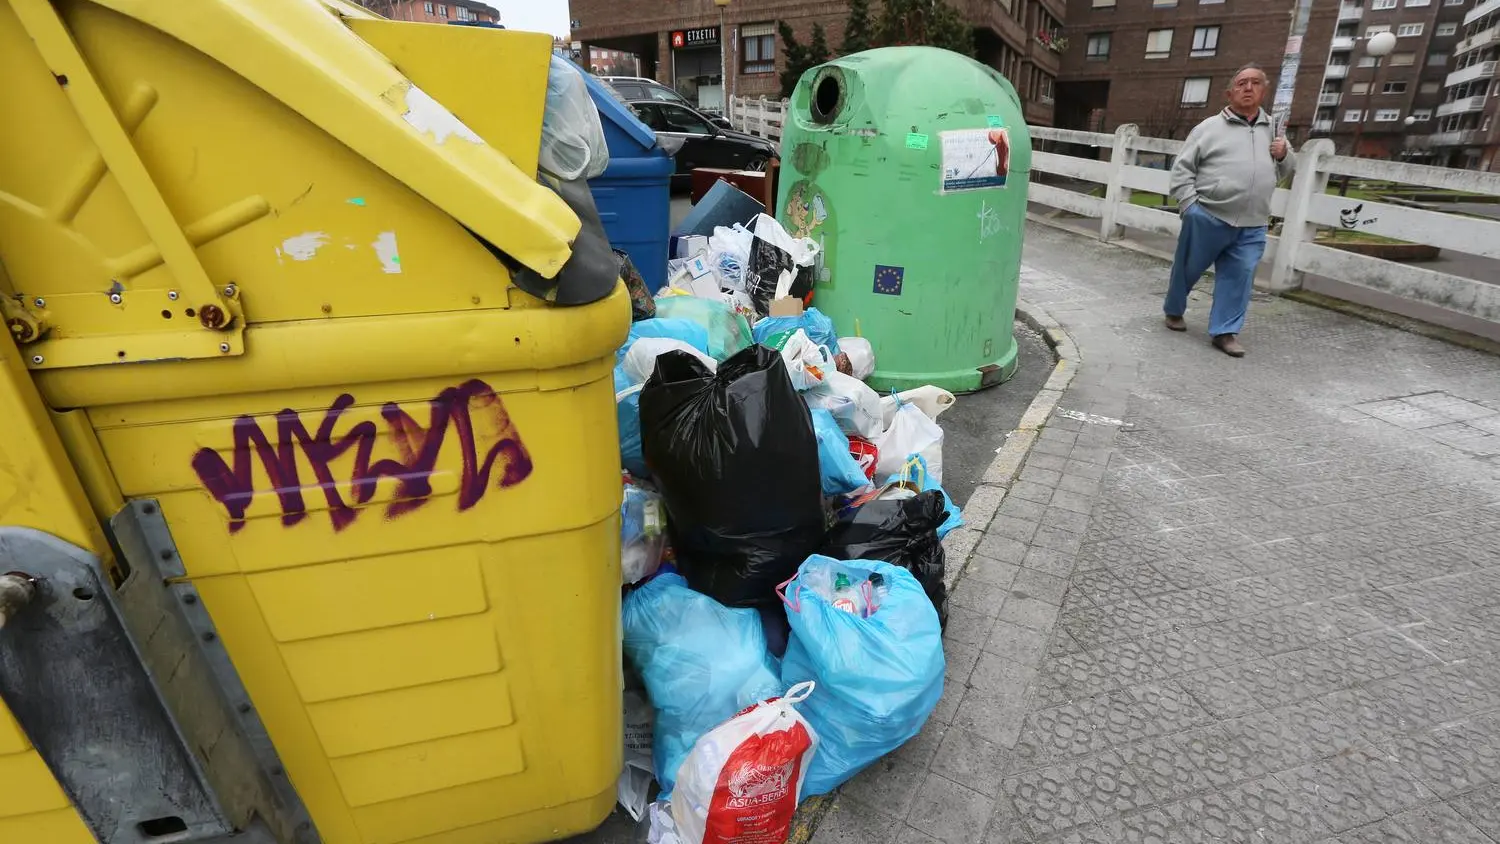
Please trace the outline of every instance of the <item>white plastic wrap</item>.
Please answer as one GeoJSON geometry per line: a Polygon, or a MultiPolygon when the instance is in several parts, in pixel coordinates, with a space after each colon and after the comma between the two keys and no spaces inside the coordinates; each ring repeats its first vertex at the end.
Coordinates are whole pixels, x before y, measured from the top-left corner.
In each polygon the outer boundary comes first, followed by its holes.
{"type": "Polygon", "coordinates": [[[599,113],[589,94],[581,72],[567,60],[554,55],[549,66],[546,101],[543,119],[539,165],[545,171],[565,180],[595,177],[602,174],[609,164],[609,156],[599,113]]]}
{"type": "Polygon", "coordinates": [[[656,358],[669,351],[684,351],[698,358],[711,372],[716,370],[717,364],[715,360],[686,342],[670,338],[642,337],[633,343],[621,363],[622,372],[630,379],[632,384],[643,384],[654,373],[656,358]]]}
{"type": "Polygon", "coordinates": [[[880,396],[860,380],[835,370],[824,373],[824,381],[803,393],[804,399],[810,407],[827,409],[832,412],[844,433],[861,436],[875,443],[885,431],[881,411],[880,396]]]}
{"type": "Polygon", "coordinates": [[[838,345],[841,352],[847,356],[850,362],[853,377],[863,381],[873,374],[875,367],[875,358],[871,344],[867,339],[860,337],[839,338],[838,345]]]}

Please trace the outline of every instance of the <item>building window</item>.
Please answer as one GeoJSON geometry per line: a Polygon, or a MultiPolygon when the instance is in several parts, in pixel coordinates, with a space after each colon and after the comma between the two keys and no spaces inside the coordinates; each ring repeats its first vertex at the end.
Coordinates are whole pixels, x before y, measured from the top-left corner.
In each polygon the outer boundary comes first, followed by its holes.
{"type": "Polygon", "coordinates": [[[1371,9],[1375,11],[1394,9],[1397,7],[1397,0],[1372,0],[1371,9]]]}
{"type": "Polygon", "coordinates": [[[1434,34],[1439,37],[1456,35],[1458,30],[1458,24],[1455,22],[1438,23],[1434,34]]]}
{"type": "Polygon", "coordinates": [[[423,2],[423,10],[426,15],[431,16],[434,14],[434,6],[433,2],[423,2]]]}
{"type": "Polygon", "coordinates": [[[1225,2],[1225,0],[1198,0],[1200,6],[1203,5],[1221,4],[1225,2]]]}
{"type": "Polygon", "coordinates": [[[1431,0],[1405,0],[1405,7],[1410,8],[1430,6],[1431,0]]]}
{"type": "Polygon", "coordinates": [[[1422,81],[1419,86],[1419,92],[1422,94],[1431,94],[1438,93],[1441,89],[1441,81],[1422,81]]]}
{"type": "Polygon", "coordinates": [[[1362,95],[1367,94],[1370,88],[1370,83],[1366,82],[1357,82],[1351,84],[1351,95],[1362,95]]]}
{"type": "Polygon", "coordinates": [[[1116,0],[1092,0],[1092,8],[1114,8],[1116,4],[1116,0]]]}
{"type": "Polygon", "coordinates": [[[1428,66],[1441,67],[1446,65],[1448,61],[1448,54],[1443,52],[1433,52],[1428,54],[1427,59],[1428,66]]]}
{"type": "Polygon", "coordinates": [[[1153,8],[1172,8],[1178,5],[1177,0],[1152,0],[1153,8]]]}
{"type": "Polygon", "coordinates": [[[1194,77],[1185,79],[1182,92],[1181,104],[1188,107],[1205,105],[1208,101],[1211,85],[1211,77],[1194,77]]]}
{"type": "Polygon", "coordinates": [[[1174,29],[1156,29],[1148,32],[1145,56],[1148,59],[1157,59],[1166,58],[1170,55],[1174,29]]]}
{"type": "Polygon", "coordinates": [[[437,7],[438,15],[441,17],[446,18],[449,16],[448,9],[447,5],[443,4],[439,4],[437,7]]]}
{"type": "Polygon", "coordinates": [[[1096,33],[1088,36],[1086,46],[1086,58],[1092,60],[1101,60],[1108,59],[1110,53],[1111,33],[1096,33]]]}
{"type": "Polygon", "coordinates": [[[742,61],[741,72],[745,74],[775,73],[775,26],[772,22],[740,25],[739,34],[741,43],[742,61]]]}
{"type": "Polygon", "coordinates": [[[1384,83],[1382,90],[1382,94],[1403,94],[1407,91],[1408,83],[1405,81],[1391,81],[1384,83]]]}
{"type": "Polygon", "coordinates": [[[1432,109],[1418,109],[1413,111],[1411,116],[1415,122],[1425,122],[1430,120],[1432,116],[1432,109]]]}
{"type": "Polygon", "coordinates": [[[470,16],[467,8],[459,6],[455,6],[455,15],[458,20],[463,21],[469,20],[470,16]]]}
{"type": "Polygon", "coordinates": [[[1400,119],[1401,114],[1399,109],[1377,109],[1374,114],[1374,118],[1375,122],[1394,122],[1400,119]]]}
{"type": "Polygon", "coordinates": [[[1365,37],[1368,38],[1377,34],[1390,32],[1392,31],[1392,27],[1388,25],[1370,25],[1365,30],[1365,37]]]}
{"type": "Polygon", "coordinates": [[[1221,26],[1214,25],[1212,26],[1202,26],[1194,28],[1191,57],[1208,57],[1216,55],[1221,26]]]}
{"type": "Polygon", "coordinates": [[[1375,57],[1366,55],[1360,58],[1357,64],[1358,67],[1365,68],[1374,67],[1377,61],[1375,57]]]}
{"type": "Polygon", "coordinates": [[[1362,122],[1363,114],[1362,110],[1346,110],[1342,119],[1346,122],[1362,122]]]}
{"type": "Polygon", "coordinates": [[[1390,57],[1390,62],[1391,66],[1413,66],[1415,62],[1415,53],[1409,52],[1393,53],[1390,57]]]}
{"type": "Polygon", "coordinates": [[[1418,23],[1408,23],[1400,24],[1397,30],[1398,37],[1407,37],[1420,36],[1424,30],[1424,23],[1416,22],[1418,23]]]}
{"type": "Polygon", "coordinates": [[[1465,4],[1468,0],[1444,0],[1444,6],[1461,6],[1465,4]]]}

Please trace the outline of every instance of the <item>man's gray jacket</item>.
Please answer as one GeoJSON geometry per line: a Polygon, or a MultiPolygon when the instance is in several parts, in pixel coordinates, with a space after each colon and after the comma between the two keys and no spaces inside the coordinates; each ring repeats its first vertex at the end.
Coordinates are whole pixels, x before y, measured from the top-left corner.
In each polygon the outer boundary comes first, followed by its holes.
{"type": "Polygon", "coordinates": [[[1172,170],[1170,193],[1182,213],[1196,203],[1215,217],[1237,227],[1267,226],[1272,196],[1278,182],[1290,176],[1295,171],[1295,159],[1290,148],[1281,162],[1274,161],[1270,152],[1275,130],[1265,110],[1259,111],[1253,123],[1226,107],[1220,113],[1206,119],[1192,130],[1172,170]]]}

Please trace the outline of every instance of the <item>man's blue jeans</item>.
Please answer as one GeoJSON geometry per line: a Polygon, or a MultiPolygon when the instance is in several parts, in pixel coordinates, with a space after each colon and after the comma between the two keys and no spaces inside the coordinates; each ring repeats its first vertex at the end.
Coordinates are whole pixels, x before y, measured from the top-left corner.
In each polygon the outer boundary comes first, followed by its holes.
{"type": "Polygon", "coordinates": [[[1247,313],[1255,272],[1266,246],[1267,228],[1263,226],[1240,228],[1218,219],[1195,203],[1182,214],[1180,233],[1163,310],[1168,316],[1182,316],[1186,311],[1188,294],[1211,265],[1216,271],[1209,325],[1209,336],[1240,333],[1247,313]]]}

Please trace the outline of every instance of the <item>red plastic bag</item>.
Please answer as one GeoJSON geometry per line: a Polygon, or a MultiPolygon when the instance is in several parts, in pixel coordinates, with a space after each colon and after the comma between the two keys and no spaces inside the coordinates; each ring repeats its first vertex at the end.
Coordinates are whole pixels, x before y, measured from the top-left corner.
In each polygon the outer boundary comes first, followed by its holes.
{"type": "Polygon", "coordinates": [[[874,480],[876,466],[879,459],[879,451],[877,446],[866,438],[852,434],[849,438],[851,454],[870,480],[874,480]]]}
{"type": "Polygon", "coordinates": [[[812,693],[815,683],[807,682],[791,687],[785,696],[764,701],[743,711],[700,738],[679,771],[671,804],[672,815],[683,844],[783,844],[789,836],[793,814],[800,800],[803,781],[818,744],[816,732],[793,707],[812,693]]]}

